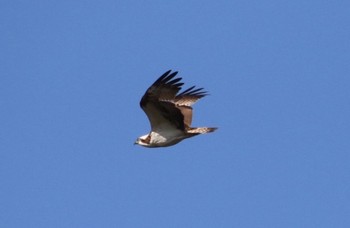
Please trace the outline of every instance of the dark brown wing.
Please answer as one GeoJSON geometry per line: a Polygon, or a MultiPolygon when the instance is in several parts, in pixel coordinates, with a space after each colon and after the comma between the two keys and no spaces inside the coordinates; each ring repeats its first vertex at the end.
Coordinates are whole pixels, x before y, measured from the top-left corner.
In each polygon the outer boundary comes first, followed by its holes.
{"type": "Polygon", "coordinates": [[[157,79],[147,90],[140,102],[140,105],[146,114],[150,122],[152,130],[156,130],[162,128],[176,128],[181,130],[185,130],[184,122],[184,118],[181,112],[172,101],[175,98],[183,83],[179,82],[182,78],[178,78],[172,79],[176,76],[177,72],[172,72],[172,74],[170,69],[157,79]]]}
{"type": "Polygon", "coordinates": [[[162,128],[174,127],[181,130],[190,127],[192,120],[192,109],[190,106],[202,97],[206,95],[206,92],[202,91],[202,87],[196,90],[194,86],[177,95],[180,90],[183,83],[180,82],[182,78],[174,78],[178,72],[171,73],[171,69],[157,79],[148,89],[140,101],[140,106],[145,112],[150,121],[152,130],[156,130],[162,128]]]}
{"type": "Polygon", "coordinates": [[[148,88],[146,92],[142,98],[140,103],[141,107],[147,102],[151,100],[157,100],[168,101],[173,100],[176,96],[176,95],[180,90],[183,83],[179,82],[183,78],[177,78],[173,79],[177,74],[179,72],[175,72],[171,73],[171,70],[170,70],[166,72],[161,76],[148,88]]]}

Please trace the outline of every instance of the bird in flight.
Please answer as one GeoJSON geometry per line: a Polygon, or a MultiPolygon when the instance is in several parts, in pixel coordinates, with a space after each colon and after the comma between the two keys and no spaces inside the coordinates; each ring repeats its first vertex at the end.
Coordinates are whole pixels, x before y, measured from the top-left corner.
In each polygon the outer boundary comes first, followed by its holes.
{"type": "Polygon", "coordinates": [[[192,137],[200,134],[209,133],[214,131],[218,128],[212,127],[191,127],[192,117],[192,105],[201,98],[208,94],[201,88],[196,88],[193,86],[179,93],[184,83],[180,82],[182,78],[175,78],[178,72],[172,72],[169,70],[157,79],[147,90],[140,101],[140,105],[146,114],[151,124],[151,130],[148,134],[141,136],[136,140],[135,144],[150,148],[157,147],[164,147],[171,146],[178,143],[184,139],[192,137]]]}

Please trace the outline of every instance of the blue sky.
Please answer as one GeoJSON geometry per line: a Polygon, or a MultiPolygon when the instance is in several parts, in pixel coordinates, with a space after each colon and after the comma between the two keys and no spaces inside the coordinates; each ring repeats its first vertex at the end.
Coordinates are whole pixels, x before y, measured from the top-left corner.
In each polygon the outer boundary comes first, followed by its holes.
{"type": "Polygon", "coordinates": [[[22,1],[1,1],[0,14],[0,181],[0,227],[280,227],[350,227],[350,102],[350,3],[345,1],[152,1],[22,1]],[[216,133],[195,137],[170,148],[150,149],[132,145],[135,139],[149,131],[149,123],[138,103],[146,88],[168,69],[177,70],[187,86],[197,85],[206,89],[211,94],[195,104],[194,126],[216,126],[220,129],[216,133]]]}

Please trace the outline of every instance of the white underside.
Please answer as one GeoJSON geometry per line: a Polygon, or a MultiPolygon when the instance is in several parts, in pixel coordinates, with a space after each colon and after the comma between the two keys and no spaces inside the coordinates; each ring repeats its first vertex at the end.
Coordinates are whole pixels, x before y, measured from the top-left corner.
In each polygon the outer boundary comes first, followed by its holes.
{"type": "Polygon", "coordinates": [[[191,137],[192,135],[187,134],[183,131],[178,129],[173,126],[168,124],[168,122],[164,122],[164,123],[157,126],[157,128],[153,128],[151,132],[149,134],[139,137],[145,140],[150,134],[150,139],[149,143],[141,143],[143,142],[138,143],[139,145],[147,147],[164,147],[171,146],[178,143],[184,139],[191,137]]]}
{"type": "Polygon", "coordinates": [[[162,133],[155,132],[151,132],[151,138],[150,142],[149,147],[161,147],[170,146],[175,144],[186,138],[189,138],[181,131],[173,131],[169,132],[160,132],[162,133]]]}

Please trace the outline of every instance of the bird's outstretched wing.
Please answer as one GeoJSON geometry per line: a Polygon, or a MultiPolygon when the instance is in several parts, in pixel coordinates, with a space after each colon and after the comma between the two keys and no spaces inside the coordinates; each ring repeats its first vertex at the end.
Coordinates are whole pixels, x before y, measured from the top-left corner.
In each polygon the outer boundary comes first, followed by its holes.
{"type": "Polygon", "coordinates": [[[174,78],[178,72],[172,72],[169,70],[157,79],[147,90],[140,102],[140,105],[146,114],[151,124],[152,131],[157,131],[158,129],[171,128],[175,128],[181,130],[190,127],[192,120],[192,109],[191,105],[195,103],[199,99],[206,95],[202,88],[197,89],[193,86],[186,90],[178,94],[183,84],[181,81],[182,78],[174,78]]]}

